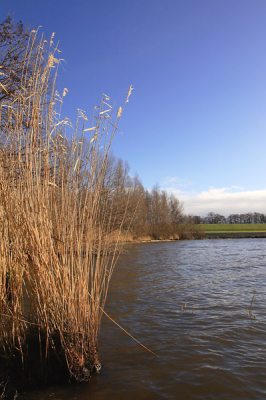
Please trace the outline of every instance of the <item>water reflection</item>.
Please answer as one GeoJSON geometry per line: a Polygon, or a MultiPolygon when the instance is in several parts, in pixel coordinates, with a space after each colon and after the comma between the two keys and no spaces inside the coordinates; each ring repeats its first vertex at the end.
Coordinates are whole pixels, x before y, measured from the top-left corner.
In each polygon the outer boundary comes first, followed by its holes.
{"type": "Polygon", "coordinates": [[[103,365],[101,373],[93,378],[90,384],[54,388],[44,391],[27,394],[27,399],[66,399],[70,400],[99,399],[256,399],[266,398],[266,352],[265,348],[266,330],[266,306],[265,283],[266,239],[242,239],[240,240],[216,240],[152,243],[130,245],[120,259],[114,274],[107,300],[106,311],[120,324],[139,340],[159,356],[158,360],[140,347],[107,319],[103,319],[100,340],[100,358],[103,365]],[[256,292],[252,308],[252,320],[246,312],[250,306],[254,291],[256,292]]]}

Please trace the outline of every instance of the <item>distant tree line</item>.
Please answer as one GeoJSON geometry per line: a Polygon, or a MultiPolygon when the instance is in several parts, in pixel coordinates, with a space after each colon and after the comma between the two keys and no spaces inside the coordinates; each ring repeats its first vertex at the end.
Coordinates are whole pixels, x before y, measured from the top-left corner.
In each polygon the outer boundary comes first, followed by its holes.
{"type": "Polygon", "coordinates": [[[225,216],[211,212],[204,217],[196,216],[192,216],[191,219],[193,223],[200,224],[249,224],[266,223],[266,214],[258,213],[259,212],[240,214],[231,214],[226,218],[225,216]]]}

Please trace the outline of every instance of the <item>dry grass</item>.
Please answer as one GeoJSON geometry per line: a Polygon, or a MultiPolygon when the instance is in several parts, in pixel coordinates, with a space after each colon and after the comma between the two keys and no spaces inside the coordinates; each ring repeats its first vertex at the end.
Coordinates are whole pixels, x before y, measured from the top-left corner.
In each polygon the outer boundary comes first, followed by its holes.
{"type": "Polygon", "coordinates": [[[143,236],[137,237],[137,238],[136,240],[140,242],[147,242],[145,241],[150,242],[152,240],[151,236],[145,235],[147,236],[143,236]]]}
{"type": "MultiPolygon", "coordinates": [[[[11,102],[1,105],[1,111],[8,112],[8,118],[1,122],[0,185],[0,228],[1,232],[0,253],[1,268],[0,273],[0,342],[1,354],[9,357],[14,351],[19,353],[25,371],[29,354],[28,348],[30,335],[37,335],[40,350],[38,355],[43,366],[52,352],[65,360],[70,377],[78,381],[89,379],[92,370],[99,367],[98,352],[98,337],[103,309],[111,276],[120,250],[121,233],[126,220],[127,204],[131,192],[126,193],[124,211],[118,221],[114,211],[117,200],[114,194],[114,183],[108,174],[108,157],[112,141],[124,108],[120,108],[111,122],[113,111],[108,96],[103,95],[100,106],[95,108],[91,126],[81,110],[78,115],[77,122],[70,137],[71,128],[67,120],[60,120],[61,106],[66,90],[61,97],[55,90],[56,70],[59,64],[57,49],[51,40],[48,44],[43,38],[35,49],[36,31],[30,36],[28,52],[34,52],[34,73],[29,90],[24,90],[29,58],[25,57],[24,73],[21,78],[21,87],[11,102]],[[45,67],[41,69],[45,56],[47,61],[45,67]],[[115,240],[109,240],[115,230],[115,240]],[[86,134],[90,138],[85,141],[86,134]]],[[[131,93],[131,87],[126,100],[131,93]]]]}

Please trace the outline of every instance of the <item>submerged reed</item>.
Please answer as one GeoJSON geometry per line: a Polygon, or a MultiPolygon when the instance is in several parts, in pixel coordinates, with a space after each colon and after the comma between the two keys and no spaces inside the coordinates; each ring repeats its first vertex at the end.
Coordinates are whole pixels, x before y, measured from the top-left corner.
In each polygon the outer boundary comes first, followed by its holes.
{"type": "MultiPolygon", "coordinates": [[[[58,49],[51,40],[49,44],[42,38],[36,47],[37,33],[33,31],[29,38],[19,89],[9,102],[2,103],[0,108],[1,142],[0,165],[0,228],[1,232],[0,253],[0,355],[7,360],[7,364],[12,364],[12,356],[21,361],[21,377],[25,380],[36,378],[42,380],[54,374],[53,364],[67,372],[69,377],[77,381],[88,380],[93,370],[100,368],[98,357],[98,335],[109,283],[120,249],[120,233],[131,224],[127,217],[127,207],[133,189],[114,179],[108,163],[110,147],[123,111],[120,106],[112,122],[113,109],[108,96],[103,95],[100,106],[95,108],[91,125],[87,127],[88,121],[83,112],[79,110],[76,126],[72,129],[68,121],[60,117],[61,106],[66,89],[61,96],[55,91],[56,73],[59,62],[57,58],[58,49]],[[29,60],[32,72],[29,83],[28,76],[29,60]]],[[[126,101],[132,90],[131,86],[126,101]]]]}

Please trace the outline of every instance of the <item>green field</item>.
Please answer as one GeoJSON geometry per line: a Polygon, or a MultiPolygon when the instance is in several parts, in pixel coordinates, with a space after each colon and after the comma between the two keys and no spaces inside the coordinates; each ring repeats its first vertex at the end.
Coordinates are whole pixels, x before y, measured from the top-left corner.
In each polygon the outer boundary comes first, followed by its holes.
{"type": "Polygon", "coordinates": [[[264,224],[203,224],[202,226],[204,227],[205,233],[216,233],[245,232],[266,232],[266,223],[262,223],[264,224]]]}

